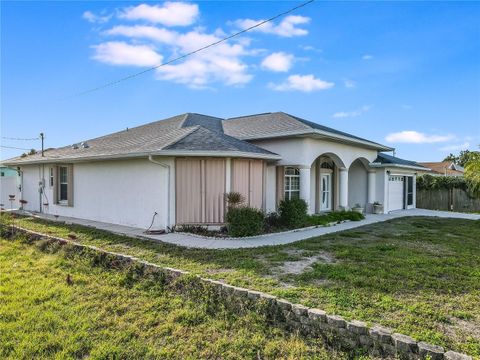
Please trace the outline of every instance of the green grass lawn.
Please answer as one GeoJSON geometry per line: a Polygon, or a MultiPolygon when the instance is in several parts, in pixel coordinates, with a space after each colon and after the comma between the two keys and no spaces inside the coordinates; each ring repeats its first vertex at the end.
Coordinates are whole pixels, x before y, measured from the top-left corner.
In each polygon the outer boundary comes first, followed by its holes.
{"type": "Polygon", "coordinates": [[[182,298],[145,279],[131,280],[126,269],[115,270],[92,266],[88,259],[70,255],[65,257],[63,252],[45,253],[35,246],[16,241],[0,240],[0,359],[7,359],[151,359],[196,359],[200,358],[229,359],[277,358],[292,359],[304,358],[333,359],[347,358],[345,354],[325,350],[320,340],[304,340],[271,327],[258,315],[252,312],[242,315],[235,315],[221,310],[212,315],[200,301],[193,302],[182,298]],[[74,283],[67,284],[67,274],[74,283]]]}
{"type": "Polygon", "coordinates": [[[162,265],[180,268],[232,284],[265,291],[293,301],[341,315],[348,319],[364,320],[371,324],[382,324],[407,335],[480,358],[480,221],[413,217],[393,220],[282,246],[234,250],[218,250],[186,249],[162,243],[133,239],[79,226],[71,226],[28,218],[16,220],[20,226],[65,237],[73,232],[80,242],[136,256],[162,265]]]}

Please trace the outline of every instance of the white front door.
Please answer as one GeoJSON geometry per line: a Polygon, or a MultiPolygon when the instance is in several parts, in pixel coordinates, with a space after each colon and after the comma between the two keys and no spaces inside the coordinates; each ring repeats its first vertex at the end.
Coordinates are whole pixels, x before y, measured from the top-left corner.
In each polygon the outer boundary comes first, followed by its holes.
{"type": "Polygon", "coordinates": [[[332,177],[330,173],[325,173],[327,174],[322,173],[321,176],[321,180],[320,203],[320,211],[327,211],[331,210],[332,206],[332,192],[331,190],[332,186],[331,187],[332,180],[331,182],[332,177]]]}

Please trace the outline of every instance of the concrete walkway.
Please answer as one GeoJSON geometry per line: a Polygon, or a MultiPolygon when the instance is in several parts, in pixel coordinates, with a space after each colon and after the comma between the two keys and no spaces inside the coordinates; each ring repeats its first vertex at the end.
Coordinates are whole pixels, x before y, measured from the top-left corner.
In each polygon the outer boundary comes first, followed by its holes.
{"type": "Polygon", "coordinates": [[[137,238],[153,240],[192,248],[223,249],[249,248],[274,245],[281,245],[336,232],[353,229],[362,226],[402,217],[409,216],[427,216],[449,218],[455,218],[475,220],[480,220],[480,214],[472,214],[418,209],[398,211],[383,215],[367,214],[365,219],[361,221],[340,223],[334,226],[303,229],[280,233],[262,235],[254,237],[229,239],[200,237],[182,233],[172,233],[160,235],[151,235],[145,234],[143,229],[88,220],[66,217],[61,217],[55,218],[54,216],[45,214],[29,214],[37,217],[55,221],[82,225],[108,231],[119,234],[137,238]]]}

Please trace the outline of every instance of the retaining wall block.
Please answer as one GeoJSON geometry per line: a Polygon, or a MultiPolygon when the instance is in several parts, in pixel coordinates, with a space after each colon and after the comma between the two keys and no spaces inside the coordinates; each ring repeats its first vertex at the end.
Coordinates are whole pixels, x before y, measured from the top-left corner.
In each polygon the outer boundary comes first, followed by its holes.
{"type": "Polygon", "coordinates": [[[369,335],[360,335],[359,338],[359,342],[362,346],[364,349],[368,349],[372,347],[374,343],[372,339],[369,335]]]}
{"type": "Polygon", "coordinates": [[[327,323],[330,325],[336,328],[345,328],[346,326],[346,322],[343,318],[343,317],[336,315],[327,315],[329,314],[326,315],[327,323]]]}
{"type": "Polygon", "coordinates": [[[261,292],[252,290],[249,290],[247,296],[251,301],[255,301],[259,299],[261,296],[261,292]]]}
{"type": "Polygon", "coordinates": [[[347,322],[347,329],[351,332],[358,335],[364,335],[368,334],[368,328],[366,323],[361,321],[353,320],[354,321],[347,322]]]}
{"type": "Polygon", "coordinates": [[[246,299],[248,294],[248,290],[244,288],[236,287],[234,287],[233,290],[233,295],[239,298],[246,299]]]}
{"type": "Polygon", "coordinates": [[[432,360],[442,360],[444,357],[444,348],[440,346],[430,344],[423,342],[418,342],[419,357],[423,359],[428,357],[432,360]]]}
{"type": "Polygon", "coordinates": [[[381,344],[382,353],[383,355],[392,356],[396,356],[397,352],[395,346],[390,344],[384,343],[381,344]]]}
{"type": "Polygon", "coordinates": [[[373,326],[369,331],[370,336],[375,340],[383,344],[383,343],[388,344],[393,344],[392,337],[392,330],[388,328],[380,326],[373,326]]]}
{"type": "Polygon", "coordinates": [[[316,309],[308,309],[308,317],[317,324],[319,322],[326,323],[326,312],[322,310],[316,309]]]}
{"type": "Polygon", "coordinates": [[[448,351],[444,353],[444,359],[447,360],[472,360],[472,357],[467,355],[452,351],[448,351]]]}
{"type": "Polygon", "coordinates": [[[304,306],[300,304],[295,304],[293,305],[292,306],[292,310],[295,315],[299,317],[308,317],[308,307],[304,306]]]}
{"type": "Polygon", "coordinates": [[[288,302],[287,300],[281,299],[277,299],[276,302],[278,306],[279,306],[282,311],[290,311],[292,308],[292,303],[288,302]]]}
{"type": "Polygon", "coordinates": [[[410,354],[408,353],[418,354],[418,346],[416,341],[412,338],[403,334],[395,333],[392,335],[392,339],[394,343],[396,350],[401,354],[410,354]]]}

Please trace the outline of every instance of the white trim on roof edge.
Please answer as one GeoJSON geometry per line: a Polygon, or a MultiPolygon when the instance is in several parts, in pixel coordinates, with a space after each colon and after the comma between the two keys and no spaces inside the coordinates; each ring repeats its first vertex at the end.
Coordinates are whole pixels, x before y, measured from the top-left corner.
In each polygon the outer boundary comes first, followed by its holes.
{"type": "Polygon", "coordinates": [[[270,160],[280,160],[281,156],[274,154],[267,154],[230,151],[187,151],[165,150],[155,152],[137,153],[125,154],[103,155],[91,156],[72,158],[65,157],[51,158],[47,157],[33,160],[9,161],[0,162],[0,165],[5,166],[16,166],[51,163],[76,163],[78,162],[93,161],[123,159],[128,159],[152,156],[182,157],[187,156],[198,157],[202,156],[215,157],[234,157],[250,158],[270,160]]]}
{"type": "Polygon", "coordinates": [[[371,166],[369,167],[382,168],[387,168],[391,167],[396,168],[410,169],[417,170],[427,171],[431,170],[429,168],[421,167],[411,165],[393,164],[389,163],[383,164],[374,162],[369,164],[371,166]]]}
{"type": "Polygon", "coordinates": [[[322,135],[326,137],[336,139],[340,139],[349,142],[366,145],[371,148],[381,151],[391,151],[395,149],[393,148],[366,140],[365,141],[354,138],[316,129],[311,129],[313,130],[295,131],[283,132],[272,135],[256,136],[232,136],[242,140],[259,140],[272,138],[293,136],[315,134],[322,135]]]}

